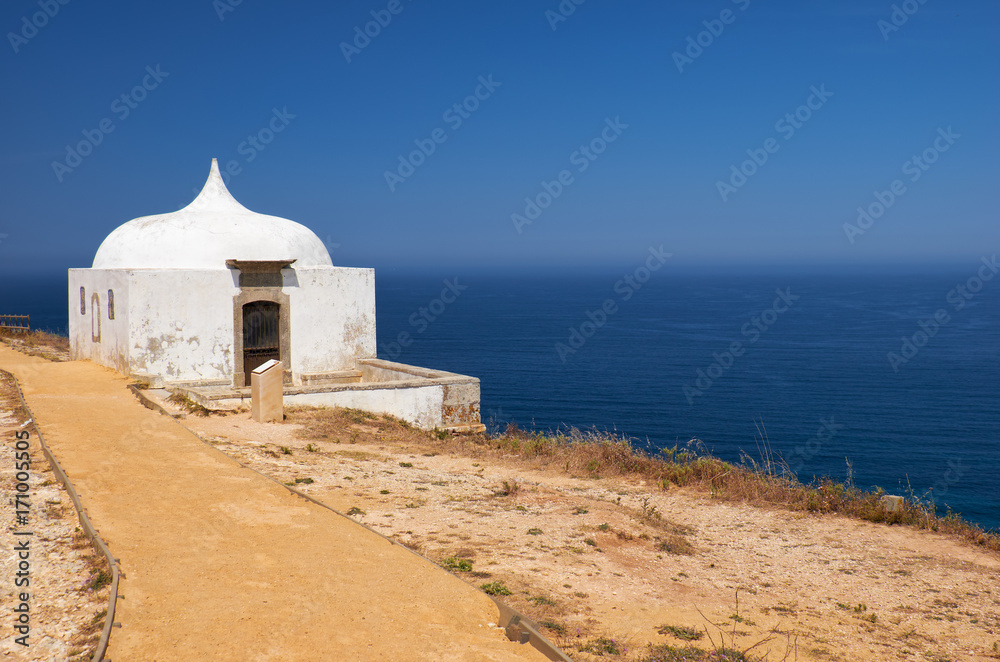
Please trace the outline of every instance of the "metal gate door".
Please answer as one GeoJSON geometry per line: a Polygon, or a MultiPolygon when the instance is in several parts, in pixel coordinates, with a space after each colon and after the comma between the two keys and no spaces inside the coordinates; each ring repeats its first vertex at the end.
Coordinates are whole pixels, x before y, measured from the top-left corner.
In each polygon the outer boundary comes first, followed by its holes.
{"type": "Polygon", "coordinates": [[[280,340],[279,325],[280,305],[276,303],[267,301],[257,301],[243,305],[243,346],[245,385],[250,386],[252,371],[267,361],[273,359],[280,360],[280,340]]]}

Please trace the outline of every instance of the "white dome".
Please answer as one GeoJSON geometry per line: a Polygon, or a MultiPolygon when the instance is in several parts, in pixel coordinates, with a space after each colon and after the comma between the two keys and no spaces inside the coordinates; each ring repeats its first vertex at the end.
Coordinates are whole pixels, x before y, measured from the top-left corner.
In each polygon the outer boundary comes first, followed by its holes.
{"type": "Polygon", "coordinates": [[[229,193],[219,171],[217,161],[213,158],[209,177],[203,189],[192,203],[176,212],[137,218],[118,227],[104,241],[96,253],[93,269],[227,269],[226,260],[255,261],[295,260],[294,267],[333,266],[325,245],[312,231],[300,224],[287,219],[256,213],[245,208],[229,193]]]}

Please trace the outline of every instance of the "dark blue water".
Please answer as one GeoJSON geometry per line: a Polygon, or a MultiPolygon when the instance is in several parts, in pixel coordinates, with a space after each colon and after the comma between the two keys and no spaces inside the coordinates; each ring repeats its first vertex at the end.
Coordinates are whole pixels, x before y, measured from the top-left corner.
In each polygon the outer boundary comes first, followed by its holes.
{"type": "Polygon", "coordinates": [[[818,475],[846,479],[850,460],[856,485],[880,486],[890,492],[932,497],[940,510],[950,507],[987,528],[1000,528],[1000,277],[969,297],[948,293],[977,273],[975,263],[967,270],[932,275],[802,276],[685,276],[658,272],[640,290],[615,285],[621,275],[570,278],[458,277],[468,288],[424,329],[420,311],[441,295],[442,280],[378,277],[379,356],[480,377],[484,421],[547,430],[568,426],[614,430],[659,448],[699,438],[719,457],[738,461],[743,450],[758,460],[757,429],[761,420],[772,449],[782,455],[804,481],[818,475]],[[911,337],[941,309],[947,316],[918,351],[894,370],[886,354],[902,352],[902,336],[911,337]],[[570,337],[609,299],[618,307],[600,328],[584,327],[591,335],[574,353],[558,353],[557,342],[571,349],[570,337]],[[401,331],[413,336],[407,348],[390,345],[401,331]],[[742,355],[729,360],[724,354],[734,342],[742,342],[742,355]],[[699,369],[718,378],[698,388],[699,369]],[[778,298],[777,288],[797,299],[788,304],[778,298]],[[701,391],[688,399],[684,386],[701,391]]]}
{"type": "MultiPolygon", "coordinates": [[[[540,430],[573,427],[616,431],[658,448],[700,439],[723,459],[740,460],[741,450],[758,459],[758,427],[763,425],[772,450],[782,455],[804,481],[820,475],[845,480],[849,460],[856,485],[932,498],[940,510],[951,508],[987,528],[1000,528],[1000,305],[1000,280],[979,283],[974,262],[964,269],[927,274],[697,276],[658,271],[645,284],[618,282],[624,274],[571,277],[524,277],[448,274],[459,279],[450,289],[441,277],[377,274],[379,357],[480,377],[484,421],[499,427],[509,423],[540,430]],[[920,346],[903,350],[903,337],[914,339],[920,346]],[[886,356],[892,351],[900,356],[894,367],[886,356]]],[[[65,333],[67,301],[64,276],[27,286],[7,280],[0,291],[0,313],[30,313],[35,326],[65,333]]]]}

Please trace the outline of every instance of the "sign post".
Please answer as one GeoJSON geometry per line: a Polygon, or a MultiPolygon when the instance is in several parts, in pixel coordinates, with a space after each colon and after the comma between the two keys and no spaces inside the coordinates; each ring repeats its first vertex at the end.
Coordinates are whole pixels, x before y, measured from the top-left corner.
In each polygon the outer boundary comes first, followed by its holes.
{"type": "Polygon", "coordinates": [[[284,417],[283,408],[283,363],[272,359],[262,364],[251,372],[251,411],[252,419],[258,422],[282,422],[284,417]]]}

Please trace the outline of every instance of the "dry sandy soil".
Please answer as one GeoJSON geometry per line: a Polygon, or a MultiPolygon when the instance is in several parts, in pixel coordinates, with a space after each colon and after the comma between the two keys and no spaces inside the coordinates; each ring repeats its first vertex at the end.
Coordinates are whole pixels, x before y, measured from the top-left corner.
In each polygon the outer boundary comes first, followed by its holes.
{"type": "Polygon", "coordinates": [[[239,461],[291,485],[445,565],[466,559],[472,568],[454,572],[476,586],[499,581],[512,592],[506,601],[542,625],[543,631],[574,660],[641,659],[651,643],[712,648],[711,640],[744,649],[771,637],[752,652],[769,660],[945,661],[1000,660],[1000,557],[937,533],[829,516],[817,516],[718,500],[681,489],[665,491],[637,480],[573,476],[564,468],[497,454],[471,439],[444,439],[354,411],[317,412],[291,411],[285,424],[257,424],[245,413],[205,417],[188,414],[181,422],[239,461]],[[663,627],[694,627],[702,637],[689,643],[663,627]]]}

